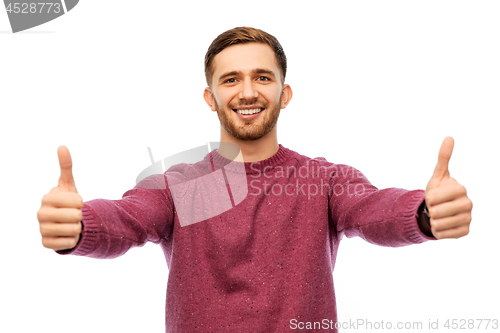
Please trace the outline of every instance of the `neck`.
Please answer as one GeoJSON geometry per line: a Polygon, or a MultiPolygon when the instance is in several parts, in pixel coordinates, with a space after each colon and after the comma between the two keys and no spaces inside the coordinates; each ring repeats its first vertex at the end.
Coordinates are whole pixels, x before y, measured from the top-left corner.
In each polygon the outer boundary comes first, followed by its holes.
{"type": "MultiPolygon", "coordinates": [[[[240,149],[240,154],[233,161],[242,162],[256,162],[270,158],[278,152],[279,148],[276,132],[276,127],[265,136],[257,140],[247,141],[243,140],[239,140],[231,136],[223,130],[221,132],[221,138],[220,142],[228,142],[236,144],[240,149]]],[[[219,150],[218,148],[218,153],[222,156],[230,159],[231,154],[225,151],[222,144],[219,150]]]]}

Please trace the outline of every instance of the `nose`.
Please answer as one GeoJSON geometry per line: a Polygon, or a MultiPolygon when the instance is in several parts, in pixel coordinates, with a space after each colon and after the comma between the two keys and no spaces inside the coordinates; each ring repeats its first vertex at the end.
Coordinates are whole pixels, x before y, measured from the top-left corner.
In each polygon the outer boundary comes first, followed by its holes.
{"type": "Polygon", "coordinates": [[[247,77],[244,80],[241,87],[242,87],[239,96],[240,99],[255,100],[258,96],[258,92],[255,88],[254,84],[252,81],[252,79],[247,77]]]}

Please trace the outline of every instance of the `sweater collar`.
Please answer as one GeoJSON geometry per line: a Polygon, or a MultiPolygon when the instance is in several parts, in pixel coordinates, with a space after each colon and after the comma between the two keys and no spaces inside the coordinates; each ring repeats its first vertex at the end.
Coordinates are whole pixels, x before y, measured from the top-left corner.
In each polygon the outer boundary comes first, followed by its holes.
{"type": "MultiPolygon", "coordinates": [[[[219,154],[216,149],[212,150],[209,154],[213,161],[216,170],[222,167],[231,165],[230,172],[242,173],[244,169],[246,174],[261,174],[265,172],[268,173],[272,172],[275,167],[284,163],[291,155],[290,149],[286,148],[279,143],[279,150],[272,156],[266,159],[260,161],[254,162],[236,162],[226,158],[219,154]]],[[[227,171],[228,167],[225,168],[227,171]]]]}

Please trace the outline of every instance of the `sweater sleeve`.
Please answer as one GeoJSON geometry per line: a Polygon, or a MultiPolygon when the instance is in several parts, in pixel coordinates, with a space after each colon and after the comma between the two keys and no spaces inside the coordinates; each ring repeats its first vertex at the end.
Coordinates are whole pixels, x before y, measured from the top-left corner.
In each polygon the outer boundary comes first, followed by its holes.
{"type": "Polygon", "coordinates": [[[62,255],[70,254],[104,259],[109,259],[119,257],[133,247],[141,247],[148,241],[158,244],[170,237],[173,229],[174,213],[174,206],[170,192],[167,185],[167,177],[163,174],[158,174],[147,177],[132,189],[124,193],[121,200],[115,200],[97,199],[85,202],[82,209],[83,216],[82,220],[83,230],[78,244],[72,249],[54,251],[62,255]]]}
{"type": "Polygon", "coordinates": [[[424,190],[415,190],[411,191],[398,188],[389,188],[380,190],[370,183],[366,177],[358,170],[347,165],[338,164],[333,166],[333,170],[330,174],[329,209],[332,223],[340,241],[344,233],[348,238],[356,236],[360,237],[369,242],[380,246],[396,247],[420,243],[429,240],[436,240],[436,238],[424,235],[418,226],[417,215],[418,208],[424,200],[424,190]]]}

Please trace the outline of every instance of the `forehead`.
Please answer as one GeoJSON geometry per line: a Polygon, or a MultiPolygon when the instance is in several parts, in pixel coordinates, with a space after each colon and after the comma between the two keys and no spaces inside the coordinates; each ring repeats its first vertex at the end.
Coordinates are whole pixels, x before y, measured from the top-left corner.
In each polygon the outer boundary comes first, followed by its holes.
{"type": "Polygon", "coordinates": [[[214,57],[213,65],[214,69],[214,73],[213,77],[215,80],[224,73],[231,71],[236,71],[249,72],[256,68],[267,68],[273,70],[278,75],[279,71],[277,61],[273,50],[269,45],[261,43],[247,43],[245,44],[239,44],[230,46],[226,48],[214,57]]]}

